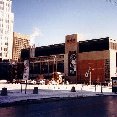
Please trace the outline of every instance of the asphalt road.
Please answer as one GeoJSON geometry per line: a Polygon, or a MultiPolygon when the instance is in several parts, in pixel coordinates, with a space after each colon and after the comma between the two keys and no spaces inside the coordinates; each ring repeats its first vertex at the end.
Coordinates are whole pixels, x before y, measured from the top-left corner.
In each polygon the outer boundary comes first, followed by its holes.
{"type": "Polygon", "coordinates": [[[16,106],[1,108],[0,109],[0,117],[117,117],[117,96],[102,96],[98,97],[89,97],[85,98],[73,99],[49,102],[36,104],[28,104],[24,105],[16,106]]]}

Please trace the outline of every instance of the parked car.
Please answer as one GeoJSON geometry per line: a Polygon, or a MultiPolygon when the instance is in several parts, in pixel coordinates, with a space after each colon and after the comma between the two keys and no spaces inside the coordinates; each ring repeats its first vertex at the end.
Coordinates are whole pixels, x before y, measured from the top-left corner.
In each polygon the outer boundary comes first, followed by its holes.
{"type": "Polygon", "coordinates": [[[19,79],[13,79],[12,83],[13,83],[17,84],[21,82],[21,80],[19,79]]]}
{"type": "MultiPolygon", "coordinates": [[[[27,80],[27,84],[36,84],[36,81],[34,80],[27,80]]],[[[21,80],[21,84],[26,84],[26,80],[21,80]]]]}
{"type": "Polygon", "coordinates": [[[21,83],[22,84],[26,84],[26,80],[21,80],[20,84],[21,83]]]}
{"type": "Polygon", "coordinates": [[[40,80],[40,84],[43,85],[45,85],[45,80],[43,79],[44,80],[40,80]]]}
{"type": "Polygon", "coordinates": [[[26,83],[31,84],[36,84],[36,81],[34,80],[28,80],[28,82],[26,83]]]}
{"type": "Polygon", "coordinates": [[[6,84],[7,82],[7,80],[0,80],[0,84],[6,84]]]}

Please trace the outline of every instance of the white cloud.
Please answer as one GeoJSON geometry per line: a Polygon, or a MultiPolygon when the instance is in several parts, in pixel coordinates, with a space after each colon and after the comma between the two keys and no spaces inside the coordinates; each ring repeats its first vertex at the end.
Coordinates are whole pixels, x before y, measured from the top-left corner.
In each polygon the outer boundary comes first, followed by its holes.
{"type": "Polygon", "coordinates": [[[43,36],[42,32],[39,28],[35,27],[36,28],[33,28],[32,34],[30,36],[30,45],[32,45],[36,44],[37,41],[35,40],[38,39],[43,36]]]}
{"type": "Polygon", "coordinates": [[[79,33],[81,34],[79,34],[78,32],[78,41],[83,41],[87,39],[85,38],[84,34],[79,33]]]}

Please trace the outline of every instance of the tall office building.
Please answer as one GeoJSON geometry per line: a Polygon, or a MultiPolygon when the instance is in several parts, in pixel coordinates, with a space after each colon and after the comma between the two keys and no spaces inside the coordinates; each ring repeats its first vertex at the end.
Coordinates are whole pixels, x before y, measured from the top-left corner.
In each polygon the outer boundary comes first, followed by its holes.
{"type": "Polygon", "coordinates": [[[13,37],[13,29],[14,15],[11,10],[12,5],[12,1],[10,0],[0,0],[0,58],[2,58],[2,60],[5,59],[12,59],[12,53],[13,37]]]}
{"type": "Polygon", "coordinates": [[[19,57],[20,59],[21,49],[29,48],[29,41],[30,41],[29,37],[30,39],[29,35],[20,34],[20,33],[13,32],[13,47],[12,60],[17,61],[18,61],[19,57]]]}

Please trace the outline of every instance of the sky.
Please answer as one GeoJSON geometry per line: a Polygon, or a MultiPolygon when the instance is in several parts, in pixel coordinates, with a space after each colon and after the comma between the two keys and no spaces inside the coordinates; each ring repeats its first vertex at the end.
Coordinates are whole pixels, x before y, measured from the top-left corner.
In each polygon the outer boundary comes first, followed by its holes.
{"type": "Polygon", "coordinates": [[[78,34],[78,41],[94,39],[94,38],[98,39],[99,38],[106,37],[110,37],[116,39],[117,39],[117,7],[115,3],[114,2],[110,3],[109,0],[12,0],[12,11],[14,14],[14,32],[17,32],[22,34],[26,34],[30,35],[31,39],[31,43],[36,44],[36,46],[44,46],[52,44],[64,43],[65,41],[65,36],[67,35],[74,34],[78,34]]]}

